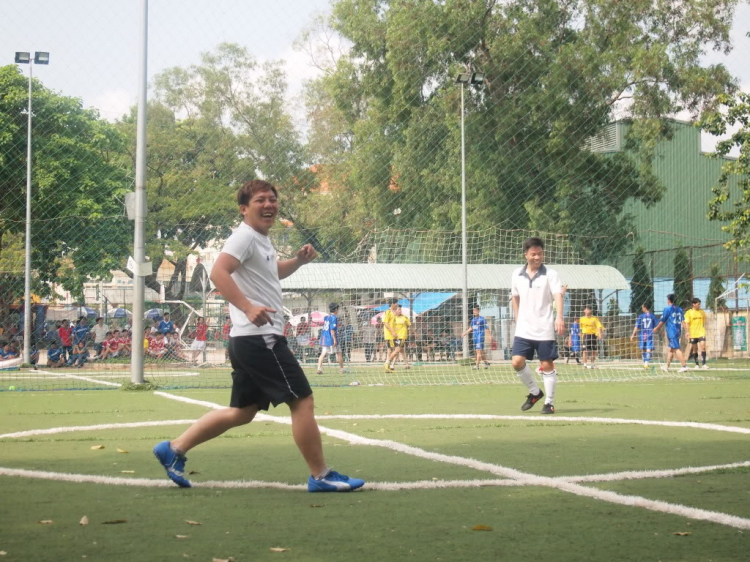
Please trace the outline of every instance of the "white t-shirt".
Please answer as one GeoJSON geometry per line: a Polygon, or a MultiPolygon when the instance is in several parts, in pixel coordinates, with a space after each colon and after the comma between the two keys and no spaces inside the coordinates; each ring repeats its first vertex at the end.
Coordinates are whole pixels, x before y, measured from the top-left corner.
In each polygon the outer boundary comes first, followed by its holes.
{"type": "Polygon", "coordinates": [[[261,234],[243,222],[225,242],[222,252],[231,255],[240,261],[240,267],[232,274],[232,278],[245,296],[255,305],[266,306],[276,310],[276,314],[270,314],[274,325],[266,324],[260,327],[251,323],[243,312],[230,303],[229,309],[232,325],[230,333],[231,337],[247,335],[282,335],[284,322],[280,284],[276,252],[268,236],[261,234]]]}
{"type": "Polygon", "coordinates": [[[98,344],[103,342],[109,327],[105,324],[99,325],[95,324],[91,331],[94,335],[94,343],[98,344]]]}
{"type": "Polygon", "coordinates": [[[511,295],[520,297],[518,316],[516,322],[515,336],[536,341],[546,341],[555,340],[556,336],[554,327],[553,308],[553,295],[562,293],[562,284],[557,272],[542,265],[532,281],[526,271],[526,266],[516,269],[513,274],[511,282],[511,295]]]}

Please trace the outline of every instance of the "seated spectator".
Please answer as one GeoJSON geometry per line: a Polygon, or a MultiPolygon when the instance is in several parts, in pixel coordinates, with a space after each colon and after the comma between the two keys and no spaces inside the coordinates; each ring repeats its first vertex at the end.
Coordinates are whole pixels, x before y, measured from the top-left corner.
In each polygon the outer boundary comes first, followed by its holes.
{"type": "Polygon", "coordinates": [[[79,368],[82,368],[89,358],[90,354],[85,342],[86,341],[79,341],[77,345],[74,346],[71,356],[68,360],[67,365],[79,368]]]}
{"type": "MultiPolygon", "coordinates": [[[[109,341],[112,337],[113,333],[111,331],[107,331],[102,341],[99,345],[99,349],[98,354],[91,360],[103,360],[107,358],[109,354],[109,341]]],[[[97,353],[96,346],[95,344],[94,348],[94,352],[97,353]]]]}
{"type": "Polygon", "coordinates": [[[103,355],[102,359],[108,359],[117,358],[120,354],[121,349],[120,342],[120,334],[118,330],[115,330],[112,334],[107,341],[106,351],[106,355],[103,355]]]}
{"type": "Polygon", "coordinates": [[[6,342],[5,341],[2,345],[2,349],[0,349],[0,360],[12,359],[10,343],[6,342]]]}
{"type": "Polygon", "coordinates": [[[172,331],[171,333],[166,334],[165,339],[165,358],[172,358],[182,360],[186,359],[182,353],[181,349],[178,335],[176,331],[172,331]]]}
{"type": "Polygon", "coordinates": [[[53,340],[50,344],[50,346],[47,351],[47,368],[60,368],[65,366],[65,359],[63,349],[59,345],[57,341],[53,340]]]}
{"type": "Polygon", "coordinates": [[[164,333],[158,332],[149,344],[148,355],[157,359],[160,359],[164,357],[167,351],[165,347],[164,333]]]}
{"type": "Polygon", "coordinates": [[[132,344],[131,333],[127,330],[123,330],[119,339],[120,349],[121,351],[120,355],[124,357],[129,357],[131,354],[132,344]]]}
{"type": "Polygon", "coordinates": [[[144,353],[146,355],[148,355],[148,350],[150,346],[150,342],[151,342],[153,338],[153,334],[151,330],[151,328],[145,328],[143,339],[143,343],[144,353]]]}

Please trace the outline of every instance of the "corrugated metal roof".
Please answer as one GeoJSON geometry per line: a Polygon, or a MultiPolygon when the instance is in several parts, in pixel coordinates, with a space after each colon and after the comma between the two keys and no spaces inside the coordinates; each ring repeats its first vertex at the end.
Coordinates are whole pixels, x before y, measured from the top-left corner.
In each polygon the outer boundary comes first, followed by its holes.
{"type": "MultiPolygon", "coordinates": [[[[423,291],[460,290],[462,286],[462,266],[458,264],[346,264],[312,263],[302,267],[291,276],[281,281],[282,289],[286,291],[301,290],[414,290],[423,291]]],[[[595,289],[630,290],[629,283],[616,268],[600,265],[548,265],[559,273],[564,284],[570,289],[595,289]]],[[[508,264],[498,265],[479,264],[468,266],[468,288],[472,290],[509,289],[511,276],[514,270],[521,266],[508,264]]]]}

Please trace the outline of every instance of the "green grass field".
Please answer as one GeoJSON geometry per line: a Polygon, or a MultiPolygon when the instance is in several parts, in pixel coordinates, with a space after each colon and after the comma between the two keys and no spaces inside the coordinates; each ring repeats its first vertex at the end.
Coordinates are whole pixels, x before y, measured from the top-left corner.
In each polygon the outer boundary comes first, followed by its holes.
{"type": "MultiPolygon", "coordinates": [[[[238,562],[253,560],[593,560],[734,561],[747,558],[750,523],[750,391],[747,371],[728,371],[711,379],[616,382],[560,383],[555,416],[540,417],[538,408],[520,413],[525,391],[519,384],[430,386],[364,386],[315,389],[317,410],[322,428],[347,432],[336,436],[323,433],[328,463],[338,470],[367,479],[364,490],[349,494],[309,494],[301,488],[273,488],[270,483],[300,486],[308,476],[286,424],[263,418],[192,450],[187,467],[196,486],[186,491],[170,485],[150,451],[155,443],[181,433],[187,423],[88,430],[0,438],[0,550],[4,560],[205,560],[234,558],[238,562]],[[743,434],[710,427],[610,424],[585,418],[692,422],[744,429],[743,434]],[[454,414],[508,416],[504,418],[361,418],[397,414],[427,415],[454,414]],[[688,467],[717,467],[659,478],[641,471],[678,470],[688,467]],[[611,475],[590,483],[561,478],[586,475],[611,475]],[[49,472],[79,475],[76,483],[49,472]],[[623,471],[635,471],[640,478],[623,478],[623,471]],[[472,530],[480,524],[492,530],[472,530]],[[85,515],[90,524],[78,524],[85,515]]],[[[1,434],[50,428],[197,419],[208,407],[180,402],[152,392],[41,391],[0,392],[1,434]]],[[[225,405],[228,389],[166,389],[168,394],[225,405]]],[[[283,407],[268,412],[273,416],[288,415],[283,407]]]]}

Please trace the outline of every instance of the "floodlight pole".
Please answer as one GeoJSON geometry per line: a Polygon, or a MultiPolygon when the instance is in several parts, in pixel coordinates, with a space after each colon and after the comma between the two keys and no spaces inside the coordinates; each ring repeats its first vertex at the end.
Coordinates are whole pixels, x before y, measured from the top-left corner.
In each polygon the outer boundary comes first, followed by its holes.
{"type": "Polygon", "coordinates": [[[31,231],[31,180],[32,140],[32,86],[33,62],[29,60],[28,102],[27,117],[27,166],[25,234],[25,259],[24,282],[24,316],[23,359],[24,364],[30,364],[31,360],[30,346],[31,342],[31,231]]]}
{"type": "Polygon", "coordinates": [[[465,83],[461,81],[461,204],[462,258],[462,335],[462,357],[464,360],[468,358],[468,334],[466,334],[468,327],[468,269],[467,244],[466,192],[465,155],[465,126],[464,89],[465,83]]]}
{"type": "Polygon", "coordinates": [[[144,330],[145,282],[142,267],[145,261],[146,168],[147,86],[148,24],[148,0],[141,0],[141,28],[140,57],[137,122],[135,178],[134,263],[133,280],[134,284],[132,336],[133,341],[131,363],[131,383],[142,384],[144,380],[144,349],[142,343],[144,330]]]}

